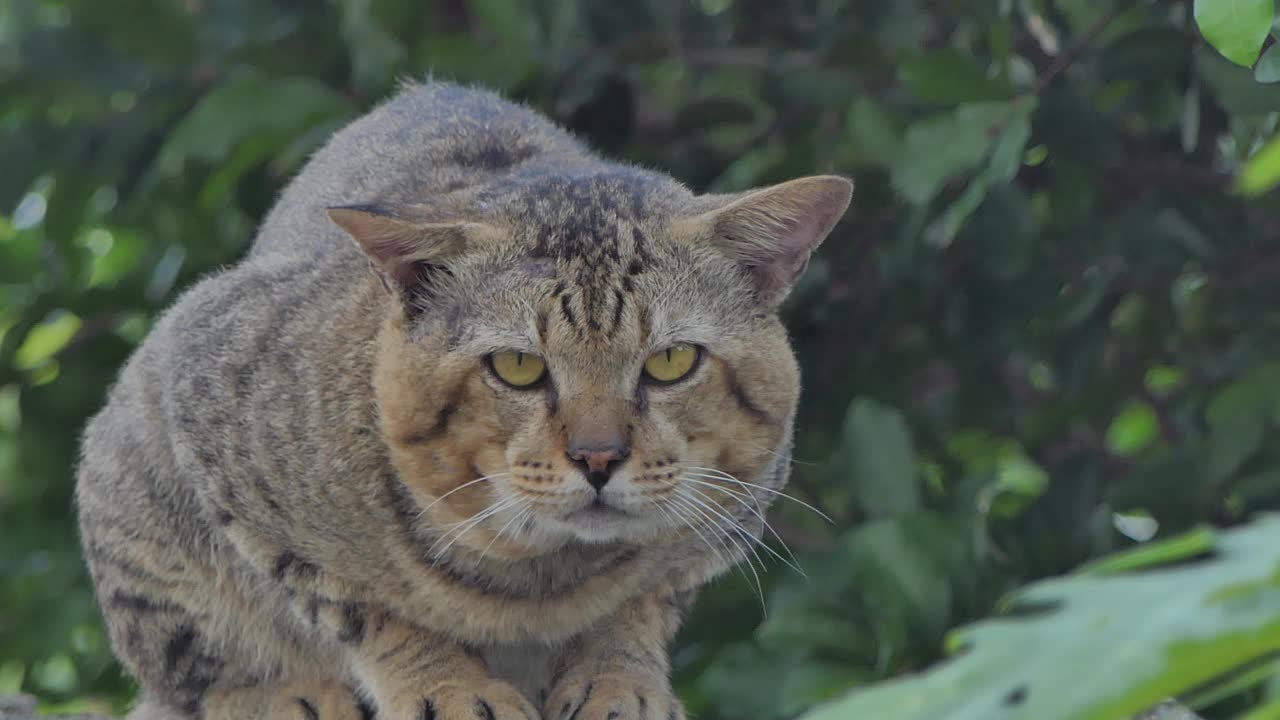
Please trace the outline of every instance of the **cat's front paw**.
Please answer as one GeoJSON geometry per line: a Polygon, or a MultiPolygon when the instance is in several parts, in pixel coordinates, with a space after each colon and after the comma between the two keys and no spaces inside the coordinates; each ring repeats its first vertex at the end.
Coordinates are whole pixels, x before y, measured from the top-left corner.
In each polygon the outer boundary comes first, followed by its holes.
{"type": "Polygon", "coordinates": [[[686,716],[682,705],[672,691],[667,678],[657,678],[642,674],[608,673],[567,678],[550,694],[544,713],[546,720],[685,720],[686,716]]]}
{"type": "Polygon", "coordinates": [[[513,685],[497,680],[487,680],[482,682],[452,681],[441,682],[415,698],[403,698],[391,712],[386,714],[388,720],[543,720],[534,707],[513,685]]]}

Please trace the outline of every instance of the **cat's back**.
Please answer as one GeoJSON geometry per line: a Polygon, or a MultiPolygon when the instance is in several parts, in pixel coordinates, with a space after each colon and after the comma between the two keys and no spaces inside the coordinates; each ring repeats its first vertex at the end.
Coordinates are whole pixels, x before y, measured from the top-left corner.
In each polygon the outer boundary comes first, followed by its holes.
{"type": "Polygon", "coordinates": [[[251,257],[279,253],[314,256],[340,252],[359,258],[349,239],[325,216],[326,207],[369,203],[412,204],[489,182],[496,176],[540,167],[552,172],[559,167],[594,162],[587,150],[567,133],[536,112],[487,91],[440,82],[408,85],[400,93],[335,134],[311,159],[290,184],[264,222],[254,242],[251,257]]]}

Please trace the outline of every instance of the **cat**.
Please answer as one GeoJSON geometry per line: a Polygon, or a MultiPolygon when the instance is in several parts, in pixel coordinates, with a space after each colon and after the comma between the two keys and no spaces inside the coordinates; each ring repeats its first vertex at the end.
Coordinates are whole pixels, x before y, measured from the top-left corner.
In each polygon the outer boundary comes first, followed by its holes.
{"type": "Polygon", "coordinates": [[[759,539],[765,511],[786,480],[800,374],[777,310],[814,250],[848,209],[853,185],[841,176],[813,176],[738,194],[696,195],[665,174],[602,160],[550,120],[484,90],[430,81],[411,85],[335,134],[282,193],[243,261],[195,284],[152,327],[85,431],[76,487],[81,539],[114,652],[141,686],[131,718],[481,720],[666,720],[685,717],[669,681],[668,646],[699,586],[734,566],[759,539]]]}

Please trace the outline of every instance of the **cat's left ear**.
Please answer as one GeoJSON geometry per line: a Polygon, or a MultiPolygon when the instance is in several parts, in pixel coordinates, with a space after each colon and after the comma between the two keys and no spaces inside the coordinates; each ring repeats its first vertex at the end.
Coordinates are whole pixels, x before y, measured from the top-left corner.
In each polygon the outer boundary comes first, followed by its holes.
{"type": "Polygon", "coordinates": [[[846,178],[828,175],[800,178],[773,186],[723,198],[704,198],[721,204],[693,217],[677,221],[677,233],[712,244],[725,254],[743,264],[751,273],[758,296],[763,304],[774,307],[780,304],[806,267],[811,253],[819,246],[846,211],[852,198],[853,184],[846,178]]]}
{"type": "Polygon", "coordinates": [[[471,222],[438,222],[422,219],[427,213],[413,207],[392,207],[380,205],[353,205],[326,208],[330,219],[352,237],[370,261],[388,289],[401,293],[412,290],[425,276],[424,270],[433,266],[447,265],[449,260],[464,253],[467,249],[498,235],[498,231],[489,225],[471,222]]]}

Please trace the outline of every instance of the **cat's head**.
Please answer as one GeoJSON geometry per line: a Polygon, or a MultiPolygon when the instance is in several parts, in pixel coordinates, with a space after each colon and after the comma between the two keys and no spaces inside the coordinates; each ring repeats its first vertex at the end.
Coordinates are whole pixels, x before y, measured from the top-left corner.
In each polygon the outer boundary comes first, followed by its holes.
{"type": "Polygon", "coordinates": [[[799,393],[798,368],[776,310],[816,248],[847,209],[853,186],[842,177],[816,176],[739,194],[695,196],[665,176],[617,168],[574,175],[530,175],[415,205],[332,207],[329,215],[358,242],[395,301],[380,335],[374,382],[385,434],[397,471],[433,526],[450,528],[462,546],[487,548],[495,557],[537,552],[570,540],[640,542],[701,535],[767,505],[771,492],[785,482],[793,417],[799,393]]]}

